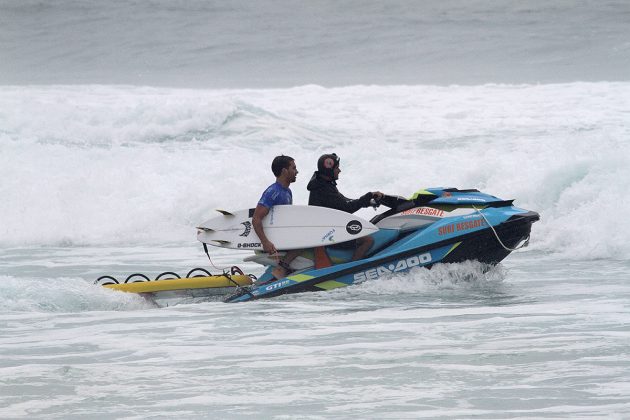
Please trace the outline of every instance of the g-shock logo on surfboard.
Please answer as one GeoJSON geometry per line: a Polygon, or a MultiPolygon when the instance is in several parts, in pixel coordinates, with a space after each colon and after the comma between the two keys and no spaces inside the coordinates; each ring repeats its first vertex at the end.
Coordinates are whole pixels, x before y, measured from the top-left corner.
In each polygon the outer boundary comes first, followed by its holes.
{"type": "Polygon", "coordinates": [[[349,234],[354,235],[359,234],[362,230],[362,225],[360,221],[356,220],[351,220],[346,226],[346,230],[349,234]]]}
{"type": "Polygon", "coordinates": [[[246,237],[250,234],[251,230],[251,223],[248,221],[240,223],[245,227],[245,231],[238,236],[246,237]]]}
{"type": "Polygon", "coordinates": [[[257,248],[261,247],[261,243],[238,243],[237,246],[239,248],[257,248]]]}

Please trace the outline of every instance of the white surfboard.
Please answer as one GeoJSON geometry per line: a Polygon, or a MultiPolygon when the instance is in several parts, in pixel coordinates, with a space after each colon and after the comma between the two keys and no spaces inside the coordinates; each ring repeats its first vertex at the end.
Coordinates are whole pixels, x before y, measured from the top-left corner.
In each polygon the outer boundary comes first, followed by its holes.
{"type": "MultiPolygon", "coordinates": [[[[280,250],[302,249],[335,244],[360,238],[376,232],[378,228],[371,223],[354,215],[338,210],[314,206],[292,205],[273,206],[263,221],[263,227],[268,238],[280,250]]],[[[199,226],[197,237],[200,242],[226,248],[248,250],[262,250],[262,245],[252,226],[252,217],[255,209],[248,209],[235,212],[220,210],[221,215],[206,221],[199,226]]]]}

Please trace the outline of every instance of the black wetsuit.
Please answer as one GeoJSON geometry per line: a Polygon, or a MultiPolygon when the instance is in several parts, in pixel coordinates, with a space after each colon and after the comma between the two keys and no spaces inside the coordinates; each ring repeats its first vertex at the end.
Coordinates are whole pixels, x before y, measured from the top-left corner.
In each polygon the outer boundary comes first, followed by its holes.
{"type": "Polygon", "coordinates": [[[309,182],[307,188],[310,192],[308,205],[332,208],[350,213],[354,213],[360,209],[369,206],[372,196],[371,192],[366,193],[358,199],[350,199],[342,195],[338,190],[335,181],[325,179],[316,171],[309,182]]]}

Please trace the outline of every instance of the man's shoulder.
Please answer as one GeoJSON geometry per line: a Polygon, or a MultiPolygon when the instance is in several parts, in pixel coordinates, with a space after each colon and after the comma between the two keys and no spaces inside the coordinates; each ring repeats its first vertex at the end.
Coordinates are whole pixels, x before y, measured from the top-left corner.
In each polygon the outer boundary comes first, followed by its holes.
{"type": "Polygon", "coordinates": [[[329,193],[338,191],[335,183],[331,181],[327,181],[320,178],[316,178],[311,181],[309,190],[313,193],[329,193]]]}
{"type": "Polygon", "coordinates": [[[275,205],[282,204],[291,204],[292,198],[292,193],[290,189],[285,187],[280,184],[276,182],[268,187],[263,193],[261,199],[258,203],[267,207],[271,207],[275,205]]]}
{"type": "Polygon", "coordinates": [[[273,191],[277,188],[277,183],[274,183],[270,185],[264,190],[263,194],[268,192],[273,191]]]}
{"type": "Polygon", "coordinates": [[[275,193],[283,193],[289,191],[290,193],[290,189],[286,188],[279,183],[276,182],[268,186],[263,193],[264,196],[264,194],[275,193]]]}

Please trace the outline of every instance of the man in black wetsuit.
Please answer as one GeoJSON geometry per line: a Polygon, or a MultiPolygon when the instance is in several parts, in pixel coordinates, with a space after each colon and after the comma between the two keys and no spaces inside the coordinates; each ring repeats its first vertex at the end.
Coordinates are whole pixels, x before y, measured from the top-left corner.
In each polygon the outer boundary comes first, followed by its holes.
{"type": "MultiPolygon", "coordinates": [[[[362,208],[370,206],[372,198],[378,201],[384,196],[380,191],[373,192],[369,192],[357,199],[349,199],[343,195],[338,191],[336,181],[341,171],[339,167],[340,159],[335,153],[322,155],[318,160],[317,164],[318,170],[314,172],[312,177],[308,184],[307,188],[310,192],[308,205],[311,205],[332,208],[350,213],[354,213],[362,208]]],[[[356,240],[356,248],[352,258],[354,261],[364,257],[374,242],[372,237],[366,236],[356,240]]]]}

